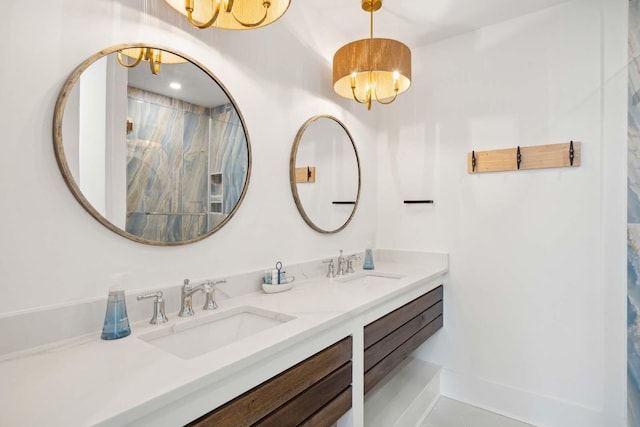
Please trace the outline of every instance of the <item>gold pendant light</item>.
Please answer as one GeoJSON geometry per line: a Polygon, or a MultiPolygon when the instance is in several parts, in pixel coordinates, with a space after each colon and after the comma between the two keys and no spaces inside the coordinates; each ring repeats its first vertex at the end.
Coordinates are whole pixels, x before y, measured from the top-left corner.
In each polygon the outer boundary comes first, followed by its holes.
{"type": "Polygon", "coordinates": [[[186,62],[186,59],[172,53],[158,49],[150,48],[126,48],[117,52],[117,59],[120,64],[125,67],[130,68],[134,67],[141,63],[143,60],[149,62],[151,72],[155,75],[159,74],[161,63],[174,64],[186,62]],[[131,59],[125,59],[125,57],[129,58],[131,59]]]}
{"type": "Polygon", "coordinates": [[[381,8],[383,0],[362,0],[362,9],[370,14],[370,38],[354,41],[343,46],[335,54],[333,60],[333,89],[340,96],[367,104],[367,109],[371,110],[371,101],[375,100],[382,104],[389,104],[395,100],[399,94],[407,90],[411,82],[411,51],[406,45],[396,40],[373,37],[373,13],[381,8]]]}
{"type": "Polygon", "coordinates": [[[194,26],[201,29],[208,28],[212,26],[227,29],[251,29],[266,26],[280,18],[289,8],[290,0],[165,0],[171,7],[187,17],[188,21],[194,26]]]}

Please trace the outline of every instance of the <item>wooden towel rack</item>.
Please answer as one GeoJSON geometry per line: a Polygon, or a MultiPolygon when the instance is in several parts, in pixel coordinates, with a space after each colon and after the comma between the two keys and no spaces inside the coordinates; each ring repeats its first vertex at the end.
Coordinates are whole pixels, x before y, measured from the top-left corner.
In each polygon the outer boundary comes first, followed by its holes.
{"type": "Polygon", "coordinates": [[[316,175],[316,168],[314,167],[309,166],[305,167],[295,168],[295,183],[315,183],[316,175]]]}
{"type": "Polygon", "coordinates": [[[473,151],[468,154],[468,173],[494,172],[497,171],[511,171],[533,169],[567,167],[576,167],[580,166],[581,142],[571,141],[567,143],[552,144],[536,146],[518,147],[513,148],[485,151],[473,151]]]}

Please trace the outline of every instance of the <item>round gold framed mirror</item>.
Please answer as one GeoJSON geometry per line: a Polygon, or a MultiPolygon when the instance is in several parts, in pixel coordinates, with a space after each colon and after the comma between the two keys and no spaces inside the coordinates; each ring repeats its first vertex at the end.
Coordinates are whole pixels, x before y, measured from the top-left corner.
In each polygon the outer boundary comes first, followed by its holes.
{"type": "Polygon", "coordinates": [[[297,133],[290,156],[290,185],[296,205],[305,222],[313,229],[321,233],[337,233],[346,227],[353,218],[359,201],[361,185],[360,161],[354,141],[346,126],[338,119],[329,115],[317,115],[306,121],[297,133]]]}
{"type": "Polygon", "coordinates": [[[167,246],[188,244],[208,237],[226,224],[238,209],[247,191],[251,168],[251,148],[244,120],[231,95],[212,73],[197,61],[181,53],[161,47],[138,44],[129,44],[110,47],[90,57],[74,70],[64,85],[56,102],[53,124],[53,140],[55,156],[67,186],[84,209],[103,225],[115,233],[140,243],[167,246]]]}

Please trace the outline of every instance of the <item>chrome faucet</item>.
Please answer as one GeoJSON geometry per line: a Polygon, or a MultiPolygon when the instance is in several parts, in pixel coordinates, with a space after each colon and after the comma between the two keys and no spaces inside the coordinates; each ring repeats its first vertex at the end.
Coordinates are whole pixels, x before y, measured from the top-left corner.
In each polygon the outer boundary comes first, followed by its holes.
{"type": "MultiPolygon", "coordinates": [[[[181,289],[181,306],[179,316],[184,317],[193,316],[195,313],[192,306],[192,295],[198,291],[205,292],[208,294],[212,294],[214,292],[210,281],[208,280],[201,282],[193,287],[190,283],[188,279],[184,279],[184,283],[181,289]]],[[[212,300],[215,306],[215,299],[210,295],[208,299],[212,300]]],[[[209,309],[213,309],[217,307],[217,306],[209,309]]]]}

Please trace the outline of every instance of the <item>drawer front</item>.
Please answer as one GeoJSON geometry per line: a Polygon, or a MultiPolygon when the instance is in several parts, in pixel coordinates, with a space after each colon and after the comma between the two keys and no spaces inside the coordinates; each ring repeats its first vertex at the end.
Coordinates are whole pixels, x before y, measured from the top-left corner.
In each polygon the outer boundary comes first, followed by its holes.
{"type": "Polygon", "coordinates": [[[366,326],[364,333],[364,345],[365,349],[376,343],[383,338],[439,301],[443,300],[443,286],[441,285],[431,291],[412,301],[366,326]]]}
{"type": "Polygon", "coordinates": [[[390,372],[412,352],[416,349],[439,329],[443,326],[442,316],[438,316],[436,319],[407,341],[397,348],[375,366],[365,373],[364,378],[364,385],[365,395],[390,372]]]}
{"type": "MultiPolygon", "coordinates": [[[[352,363],[348,362],[289,402],[257,423],[256,425],[262,427],[275,427],[298,426],[319,411],[326,405],[337,397],[351,385],[352,379],[352,363]]],[[[349,395],[349,403],[351,396],[349,395]]]]}
{"type": "Polygon", "coordinates": [[[385,357],[413,336],[443,313],[443,301],[438,302],[391,333],[365,350],[365,357],[364,368],[366,372],[382,360],[385,357]]]}
{"type": "MultiPolygon", "coordinates": [[[[341,368],[348,370],[350,379],[351,368],[350,361],[352,354],[352,337],[348,337],[320,352],[229,402],[187,425],[201,427],[209,426],[222,427],[227,426],[232,427],[251,426],[273,413],[290,402],[295,402],[295,398],[302,394],[307,390],[320,383],[327,377],[341,368]],[[343,367],[348,364],[348,369],[343,367]]],[[[327,402],[321,402],[324,406],[327,402]]]]}
{"type": "Polygon", "coordinates": [[[334,399],[326,405],[319,411],[300,425],[303,427],[327,427],[332,426],[352,407],[352,387],[350,386],[341,393],[334,399]]]}
{"type": "Polygon", "coordinates": [[[366,326],[364,332],[365,348],[364,352],[365,394],[410,354],[439,329],[443,326],[443,285],[440,286],[366,326]]]}

